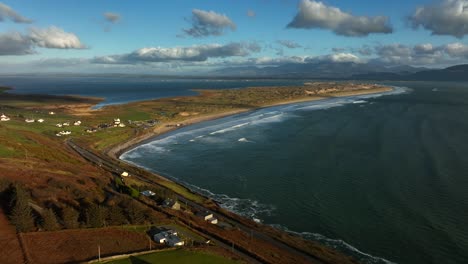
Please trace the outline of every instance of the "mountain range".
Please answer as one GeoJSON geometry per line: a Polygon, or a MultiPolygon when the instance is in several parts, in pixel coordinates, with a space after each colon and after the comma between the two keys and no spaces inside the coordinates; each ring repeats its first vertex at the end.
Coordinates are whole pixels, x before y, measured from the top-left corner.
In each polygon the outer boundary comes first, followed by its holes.
{"type": "Polygon", "coordinates": [[[258,78],[300,78],[323,79],[344,79],[367,80],[374,80],[379,81],[390,80],[394,81],[398,80],[413,81],[468,81],[468,64],[453,66],[442,69],[430,69],[422,67],[415,67],[406,65],[396,66],[385,66],[380,64],[372,63],[338,62],[316,62],[314,63],[291,63],[278,66],[260,67],[255,66],[237,67],[229,67],[216,70],[209,74],[213,77],[235,77],[258,78]]]}

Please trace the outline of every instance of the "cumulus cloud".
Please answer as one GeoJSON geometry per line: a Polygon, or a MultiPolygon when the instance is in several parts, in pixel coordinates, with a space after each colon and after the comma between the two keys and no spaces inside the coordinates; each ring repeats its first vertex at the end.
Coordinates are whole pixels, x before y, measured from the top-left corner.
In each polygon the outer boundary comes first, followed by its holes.
{"type": "Polygon", "coordinates": [[[444,46],[443,45],[443,49],[449,56],[454,57],[459,57],[468,58],[468,45],[462,44],[464,43],[460,43],[456,42],[458,43],[451,43],[444,46]]]}
{"type": "Polygon", "coordinates": [[[224,34],[226,29],[231,29],[233,32],[236,28],[236,26],[232,20],[224,14],[220,14],[213,11],[207,11],[196,9],[192,9],[192,17],[190,20],[192,27],[187,29],[183,29],[186,35],[194,37],[219,36],[224,34]]]}
{"type": "Polygon", "coordinates": [[[324,3],[312,0],[302,0],[299,5],[299,10],[295,17],[287,26],[287,28],[296,28],[315,29],[313,28],[327,29],[332,31],[338,35],[354,37],[362,37],[374,33],[392,33],[393,29],[389,22],[388,17],[382,16],[369,17],[365,16],[357,16],[341,11],[339,8],[325,5],[324,3]]]}
{"type": "Polygon", "coordinates": [[[5,33],[0,35],[0,55],[24,55],[36,53],[34,49],[37,47],[61,49],[81,49],[86,48],[80,41],[76,35],[72,33],[68,33],[57,27],[50,27],[45,29],[31,28],[27,34],[16,32],[5,33]]]}
{"type": "Polygon", "coordinates": [[[32,20],[22,16],[16,12],[10,7],[0,2],[0,21],[4,21],[8,19],[16,23],[32,23],[32,20]]]}
{"type": "Polygon", "coordinates": [[[277,42],[281,45],[288,48],[292,49],[302,47],[301,45],[293,41],[287,40],[278,40],[277,42]]]}
{"type": "Polygon", "coordinates": [[[111,23],[116,23],[121,20],[121,15],[117,13],[111,12],[105,12],[103,15],[106,21],[110,22],[111,23]]]}
{"type": "Polygon", "coordinates": [[[440,0],[430,5],[418,7],[415,11],[409,18],[410,23],[412,24],[413,28],[417,28],[422,27],[430,31],[434,35],[451,35],[460,38],[468,34],[468,0],[440,0]]]}
{"type": "Polygon", "coordinates": [[[61,49],[82,49],[86,48],[75,34],[67,32],[60,28],[53,26],[44,29],[36,28],[31,28],[30,31],[29,36],[34,43],[39,47],[61,49]]]}
{"type": "Polygon", "coordinates": [[[452,64],[464,62],[460,59],[468,58],[468,46],[461,43],[454,43],[436,46],[430,43],[426,43],[413,46],[399,44],[382,45],[375,47],[376,56],[378,61],[389,64],[430,65],[452,64]]]}
{"type": "Polygon", "coordinates": [[[208,60],[210,58],[223,58],[239,56],[241,57],[246,56],[254,52],[260,51],[260,47],[255,43],[237,43],[235,42],[224,45],[216,44],[210,44],[187,47],[173,47],[169,48],[157,47],[152,47],[142,48],[127,54],[106,56],[102,57],[97,57],[93,59],[93,63],[106,64],[131,64],[157,62],[171,62],[175,61],[188,62],[200,62],[208,60]]]}
{"type": "Polygon", "coordinates": [[[362,59],[355,55],[351,53],[333,53],[335,54],[331,54],[313,57],[309,57],[305,59],[305,62],[326,62],[339,63],[352,62],[357,63],[361,63],[365,62],[362,59]]]}
{"type": "Polygon", "coordinates": [[[247,9],[247,16],[250,17],[255,17],[256,15],[255,11],[249,9],[248,11],[247,9]]]}
{"type": "Polygon", "coordinates": [[[0,56],[11,55],[25,55],[34,53],[33,47],[33,43],[29,37],[21,34],[17,32],[13,32],[0,35],[0,56]]]}

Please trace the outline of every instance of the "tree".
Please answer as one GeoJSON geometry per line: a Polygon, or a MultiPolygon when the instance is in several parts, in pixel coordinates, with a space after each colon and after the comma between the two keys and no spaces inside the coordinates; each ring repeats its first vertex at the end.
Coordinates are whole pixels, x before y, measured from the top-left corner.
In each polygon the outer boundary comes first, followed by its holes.
{"type": "Polygon", "coordinates": [[[138,224],[142,223],[145,219],[144,213],[140,206],[136,201],[132,200],[129,204],[127,208],[128,220],[129,218],[130,223],[134,224],[138,224]]]}
{"type": "Polygon", "coordinates": [[[62,219],[64,223],[66,229],[74,229],[79,227],[79,222],[78,220],[79,216],[79,212],[74,209],[71,207],[65,207],[62,211],[62,219]]]}
{"type": "Polygon", "coordinates": [[[29,205],[29,199],[30,201],[29,193],[19,185],[15,186],[12,202],[12,210],[10,216],[11,222],[15,225],[18,232],[26,232],[34,230],[34,220],[31,209],[29,205]]]}
{"type": "Polygon", "coordinates": [[[109,213],[109,223],[113,225],[121,225],[125,223],[126,221],[125,217],[122,210],[119,206],[114,206],[110,208],[109,213]]]}
{"type": "Polygon", "coordinates": [[[96,228],[105,226],[105,220],[106,216],[105,212],[105,208],[95,204],[91,204],[88,208],[86,212],[86,221],[88,226],[96,228]]]}
{"type": "Polygon", "coordinates": [[[59,230],[60,228],[60,226],[57,220],[57,217],[54,211],[50,208],[43,211],[43,221],[42,225],[44,229],[48,231],[52,231],[59,230]]]}

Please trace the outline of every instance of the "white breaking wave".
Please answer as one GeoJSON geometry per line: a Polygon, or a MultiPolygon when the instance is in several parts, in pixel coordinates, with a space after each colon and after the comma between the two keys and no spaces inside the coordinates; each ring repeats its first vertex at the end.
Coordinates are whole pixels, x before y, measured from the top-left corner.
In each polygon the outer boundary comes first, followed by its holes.
{"type": "Polygon", "coordinates": [[[396,264],[396,263],[381,257],[374,256],[370,254],[361,251],[355,247],[344,241],[340,239],[332,239],[325,236],[317,233],[305,232],[296,232],[289,229],[281,225],[275,224],[270,225],[286,232],[293,234],[303,237],[310,240],[317,241],[330,247],[348,251],[359,257],[360,263],[369,264],[396,264]]]}
{"type": "Polygon", "coordinates": [[[368,102],[364,100],[357,100],[352,103],[354,104],[362,104],[368,102]]]}

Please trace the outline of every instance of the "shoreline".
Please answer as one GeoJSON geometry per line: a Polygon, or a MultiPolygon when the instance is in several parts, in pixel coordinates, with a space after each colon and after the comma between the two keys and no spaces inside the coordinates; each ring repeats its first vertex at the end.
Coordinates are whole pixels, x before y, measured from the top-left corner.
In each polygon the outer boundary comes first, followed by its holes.
{"type": "MultiPolygon", "coordinates": [[[[126,161],[120,159],[121,155],[150,141],[181,128],[200,123],[210,121],[240,114],[277,106],[299,103],[323,100],[339,97],[348,97],[371,94],[379,94],[392,91],[395,89],[389,86],[380,86],[382,87],[366,90],[361,90],[340,92],[321,96],[314,96],[275,102],[252,108],[240,108],[229,111],[198,116],[186,119],[179,122],[170,122],[162,123],[158,126],[152,129],[152,131],[132,138],[124,142],[122,142],[105,150],[104,153],[112,158],[125,162],[126,161]],[[184,124],[178,128],[176,125],[179,124],[184,124]]],[[[177,182],[178,184],[185,185],[177,182]]]]}

